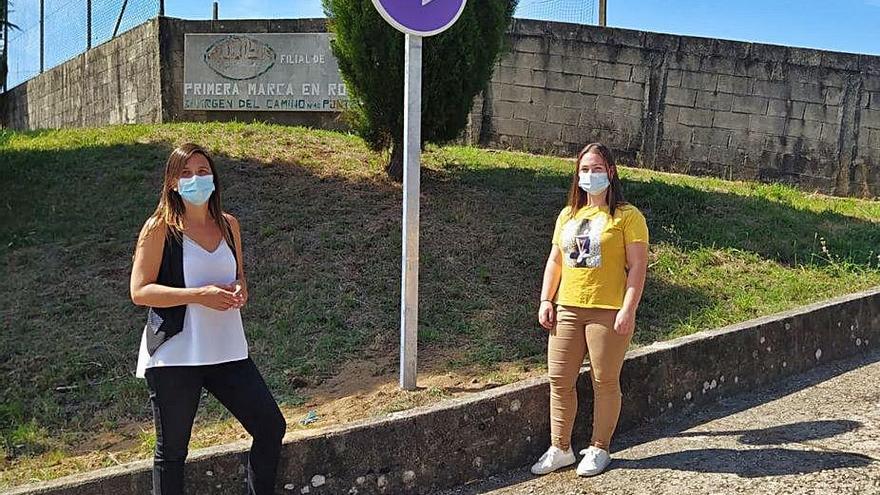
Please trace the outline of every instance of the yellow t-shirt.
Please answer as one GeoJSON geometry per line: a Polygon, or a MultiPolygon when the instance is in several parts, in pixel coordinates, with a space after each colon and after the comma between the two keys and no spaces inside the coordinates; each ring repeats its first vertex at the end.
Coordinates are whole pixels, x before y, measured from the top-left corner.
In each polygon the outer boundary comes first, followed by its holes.
{"type": "Polygon", "coordinates": [[[645,218],[637,208],[631,205],[618,206],[612,219],[608,207],[584,206],[572,218],[569,207],[564,208],[557,219],[553,237],[553,244],[558,246],[562,252],[562,269],[560,285],[556,295],[556,303],[560,305],[589,308],[618,309],[622,307],[626,284],[626,258],[625,245],[637,242],[648,243],[649,237],[645,218]]]}

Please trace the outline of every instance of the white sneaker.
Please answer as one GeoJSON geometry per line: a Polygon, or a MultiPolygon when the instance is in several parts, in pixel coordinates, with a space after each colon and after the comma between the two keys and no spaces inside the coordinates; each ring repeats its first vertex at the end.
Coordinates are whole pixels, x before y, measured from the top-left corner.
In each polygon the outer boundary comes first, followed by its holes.
{"type": "Polygon", "coordinates": [[[591,445],[590,447],[579,452],[585,456],[578,465],[576,472],[578,476],[592,476],[597,475],[604,471],[610,463],[611,459],[609,453],[605,450],[591,445]]]}
{"type": "Polygon", "coordinates": [[[552,472],[564,467],[574,464],[577,460],[571,447],[566,452],[552,445],[548,449],[531,468],[531,473],[537,475],[544,475],[552,472]]]}

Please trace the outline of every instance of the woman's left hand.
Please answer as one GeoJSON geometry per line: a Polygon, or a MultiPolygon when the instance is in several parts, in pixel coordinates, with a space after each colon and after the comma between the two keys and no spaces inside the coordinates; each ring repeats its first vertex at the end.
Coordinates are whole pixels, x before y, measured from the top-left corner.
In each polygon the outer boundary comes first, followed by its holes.
{"type": "Polygon", "coordinates": [[[633,333],[635,324],[635,315],[633,311],[622,309],[617,312],[615,319],[614,326],[615,332],[619,335],[628,335],[633,333]]]}
{"type": "Polygon", "coordinates": [[[237,280],[225,286],[228,290],[233,293],[237,300],[237,303],[232,307],[235,309],[239,309],[243,307],[246,303],[248,299],[248,294],[246,285],[241,280],[237,280]]]}

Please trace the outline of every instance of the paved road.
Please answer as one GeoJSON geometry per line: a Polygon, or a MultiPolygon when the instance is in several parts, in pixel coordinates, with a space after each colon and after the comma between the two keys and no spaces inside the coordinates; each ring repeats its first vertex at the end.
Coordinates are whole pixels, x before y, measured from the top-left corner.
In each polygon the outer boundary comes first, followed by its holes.
{"type": "Polygon", "coordinates": [[[446,491],[445,495],[491,494],[497,495],[546,494],[676,494],[827,494],[880,495],[880,350],[870,355],[830,364],[762,390],[744,394],[704,408],[684,417],[657,422],[616,437],[612,464],[604,474],[594,478],[578,478],[572,468],[540,478],[534,477],[525,469],[501,475],[484,482],[446,491]]]}

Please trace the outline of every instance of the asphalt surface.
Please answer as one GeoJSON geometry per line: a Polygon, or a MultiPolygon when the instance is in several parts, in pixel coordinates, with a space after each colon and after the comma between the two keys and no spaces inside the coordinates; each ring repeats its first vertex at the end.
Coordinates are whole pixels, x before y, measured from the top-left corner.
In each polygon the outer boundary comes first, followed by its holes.
{"type": "Polygon", "coordinates": [[[799,494],[827,494],[880,495],[880,354],[880,350],[859,357],[828,364],[761,390],[746,393],[694,411],[686,416],[666,419],[617,435],[612,446],[612,463],[604,473],[592,478],[579,478],[572,467],[538,478],[528,473],[528,467],[444,492],[443,495],[600,494],[799,494]]]}

